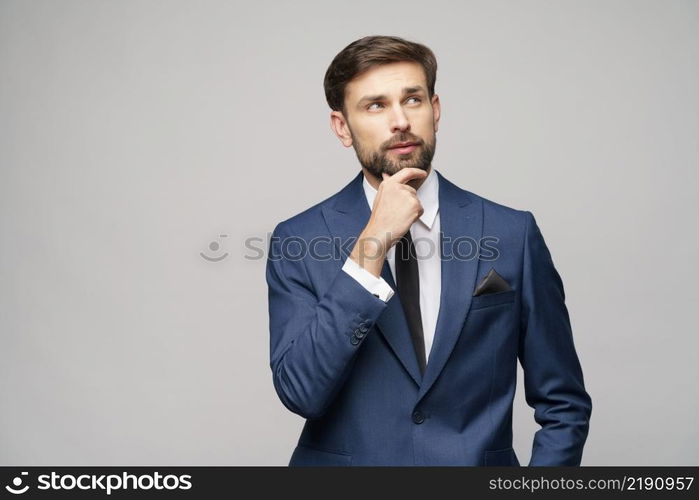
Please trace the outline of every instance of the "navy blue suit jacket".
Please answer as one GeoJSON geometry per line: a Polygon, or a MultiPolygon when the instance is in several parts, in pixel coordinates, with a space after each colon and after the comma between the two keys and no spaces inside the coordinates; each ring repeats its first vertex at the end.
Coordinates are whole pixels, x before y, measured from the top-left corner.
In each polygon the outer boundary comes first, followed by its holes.
{"type": "MultiPolygon", "coordinates": [[[[514,465],[521,465],[512,446],[512,405],[516,387],[517,359],[523,367],[525,396],[540,427],[534,438],[530,466],[580,465],[592,407],[574,345],[562,282],[532,213],[509,208],[462,189],[439,175],[439,205],[443,246],[441,300],[434,342],[422,377],[400,300],[395,294],[387,303],[370,293],[341,268],[370,216],[360,173],[334,196],[277,225],[270,241],[266,272],[269,293],[270,361],[274,388],[284,406],[307,420],[288,465],[514,465]],[[511,290],[473,296],[474,289],[492,267],[509,283],[511,290]],[[468,252],[475,242],[482,242],[479,256],[468,252]]],[[[388,263],[384,264],[382,277],[396,290],[388,263]]]]}

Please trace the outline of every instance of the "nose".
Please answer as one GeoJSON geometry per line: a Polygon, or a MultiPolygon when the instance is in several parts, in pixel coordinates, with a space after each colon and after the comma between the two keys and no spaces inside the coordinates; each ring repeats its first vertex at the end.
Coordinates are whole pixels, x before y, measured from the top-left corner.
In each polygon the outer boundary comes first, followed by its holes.
{"type": "Polygon", "coordinates": [[[392,113],[391,118],[391,132],[394,133],[399,131],[402,132],[410,130],[410,124],[408,119],[402,107],[397,106],[392,113]]]}

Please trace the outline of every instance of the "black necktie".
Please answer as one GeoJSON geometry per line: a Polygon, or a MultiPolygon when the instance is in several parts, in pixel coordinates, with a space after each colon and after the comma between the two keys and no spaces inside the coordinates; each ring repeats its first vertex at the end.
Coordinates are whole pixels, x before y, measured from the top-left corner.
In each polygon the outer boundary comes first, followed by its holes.
{"type": "Polygon", "coordinates": [[[404,236],[396,243],[395,257],[396,283],[400,300],[406,316],[421,373],[424,374],[426,365],[424,338],[419,299],[420,295],[418,265],[415,253],[415,249],[409,229],[404,236]]]}

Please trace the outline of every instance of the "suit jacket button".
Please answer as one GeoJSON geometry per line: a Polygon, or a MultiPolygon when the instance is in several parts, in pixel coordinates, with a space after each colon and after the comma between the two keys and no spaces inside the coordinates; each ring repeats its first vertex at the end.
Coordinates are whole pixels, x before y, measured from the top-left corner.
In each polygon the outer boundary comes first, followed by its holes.
{"type": "Polygon", "coordinates": [[[359,330],[363,333],[364,333],[368,332],[369,328],[367,327],[366,323],[363,322],[359,324],[359,330]]]}
{"type": "Polygon", "coordinates": [[[424,422],[425,418],[422,412],[418,411],[415,411],[412,416],[413,422],[417,424],[420,424],[424,422]]]}
{"type": "Polygon", "coordinates": [[[353,334],[351,337],[350,341],[352,345],[357,345],[360,343],[360,339],[355,335],[353,334]]]}
{"type": "Polygon", "coordinates": [[[358,338],[360,339],[364,337],[365,335],[366,334],[362,331],[358,329],[354,331],[354,335],[358,338]]]}

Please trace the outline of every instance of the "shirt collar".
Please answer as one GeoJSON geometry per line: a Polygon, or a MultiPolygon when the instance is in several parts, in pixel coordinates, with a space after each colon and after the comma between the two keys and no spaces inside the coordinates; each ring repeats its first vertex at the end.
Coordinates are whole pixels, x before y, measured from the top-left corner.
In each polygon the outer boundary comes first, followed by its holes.
{"type": "MultiPolygon", "coordinates": [[[[430,172],[421,185],[417,190],[417,196],[422,205],[424,212],[419,218],[430,230],[434,223],[439,207],[438,184],[438,179],[436,174],[434,168],[430,168],[430,172]]],[[[363,182],[363,187],[370,210],[372,209],[377,190],[371,185],[364,175],[363,182]]]]}

